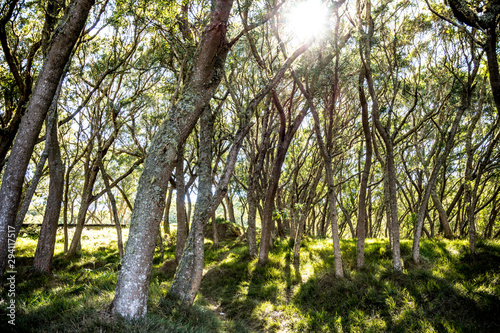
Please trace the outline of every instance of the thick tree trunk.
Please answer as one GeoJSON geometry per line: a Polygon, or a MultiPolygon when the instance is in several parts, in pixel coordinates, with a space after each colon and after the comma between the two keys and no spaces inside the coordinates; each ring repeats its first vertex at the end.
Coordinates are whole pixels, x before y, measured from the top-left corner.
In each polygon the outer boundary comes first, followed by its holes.
{"type": "Polygon", "coordinates": [[[14,226],[25,174],[32,153],[45,118],[52,102],[58,86],[66,64],[70,58],[71,53],[85,25],[89,12],[93,5],[95,0],[75,0],[70,3],[68,11],[56,29],[52,37],[50,46],[41,71],[34,89],[25,115],[21,123],[5,169],[0,190],[0,276],[2,276],[6,266],[7,242],[7,234],[8,226],[14,226]]]}
{"type": "Polygon", "coordinates": [[[49,190],[45,212],[38,240],[37,248],[35,253],[33,265],[34,270],[40,273],[49,274],[51,272],[59,218],[64,189],[64,166],[61,159],[61,155],[58,138],[57,121],[57,102],[62,83],[61,79],[61,83],[55,96],[49,113],[47,119],[47,126],[46,144],[49,145],[48,154],[50,179],[49,190]]]}
{"type": "MultiPolygon", "coordinates": [[[[146,316],[148,293],[156,237],[163,212],[168,181],[177,161],[177,152],[184,144],[201,114],[212,97],[221,80],[228,48],[226,40],[227,23],[233,2],[232,0],[218,0],[214,2],[209,25],[205,29],[197,53],[194,58],[192,69],[183,92],[178,103],[172,106],[168,113],[167,120],[162,124],[151,145],[145,163],[143,173],[140,178],[125,254],[118,280],[113,306],[113,312],[129,319],[136,319],[146,316]]],[[[200,246],[195,240],[203,239],[203,231],[196,226],[192,229],[194,246],[200,246]]]]}

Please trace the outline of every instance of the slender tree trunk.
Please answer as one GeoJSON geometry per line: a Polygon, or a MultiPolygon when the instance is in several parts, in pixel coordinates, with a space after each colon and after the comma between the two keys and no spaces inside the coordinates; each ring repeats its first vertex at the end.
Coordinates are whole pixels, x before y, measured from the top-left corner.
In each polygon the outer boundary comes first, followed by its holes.
{"type": "Polygon", "coordinates": [[[176,252],[176,257],[175,255],[176,262],[180,262],[188,234],[187,227],[187,223],[188,224],[186,211],[185,200],[186,195],[185,191],[184,168],[184,146],[179,151],[175,174],[176,176],[176,200],[177,222],[176,252]]]}
{"type": "Polygon", "coordinates": [[[104,167],[102,160],[102,150],[99,150],[97,156],[99,168],[101,172],[105,187],[110,203],[114,222],[117,233],[117,241],[120,258],[122,259],[124,254],[122,232],[115,198],[113,194],[111,189],[108,175],[104,167]]]}
{"type": "MultiPolygon", "coordinates": [[[[150,278],[156,237],[164,208],[166,193],[169,179],[177,161],[179,148],[183,146],[201,114],[209,102],[220,82],[228,50],[226,39],[227,24],[233,1],[229,0],[216,0],[213,4],[210,22],[204,30],[197,53],[194,57],[192,68],[185,87],[178,102],[172,106],[168,113],[168,117],[161,126],[152,143],[145,161],[143,173],[140,178],[125,254],[119,276],[112,308],[114,313],[129,319],[137,319],[145,316],[146,312],[150,278]]],[[[195,224],[193,230],[193,241],[197,240],[193,246],[200,246],[199,241],[203,239],[203,231],[195,224]]],[[[179,267],[183,266],[182,262],[179,267]]]]}
{"type": "Polygon", "coordinates": [[[69,242],[68,237],[68,225],[69,193],[69,180],[70,170],[72,169],[70,165],[67,162],[68,166],[65,173],[65,184],[64,195],[63,206],[64,204],[63,211],[63,221],[64,243],[64,253],[66,254],[68,251],[69,242]]]}
{"type": "Polygon", "coordinates": [[[81,237],[86,219],[87,213],[89,207],[92,202],[92,191],[97,177],[98,171],[98,167],[94,165],[89,171],[88,179],[85,181],[79,210],[76,223],[75,230],[67,255],[69,258],[75,255],[79,249],[81,237]]]}
{"type": "Polygon", "coordinates": [[[311,210],[313,201],[316,194],[316,189],[321,179],[322,173],[322,168],[318,168],[318,170],[315,178],[310,185],[308,191],[308,196],[305,202],[304,208],[299,223],[295,237],[294,242],[294,257],[297,261],[300,257],[300,247],[302,238],[305,230],[307,217],[308,217],[311,210]]]}
{"type": "Polygon", "coordinates": [[[385,173],[384,181],[385,191],[384,196],[386,199],[387,219],[393,255],[393,269],[398,272],[402,270],[400,248],[399,224],[397,206],[396,179],[396,174],[394,162],[394,144],[393,139],[387,129],[382,126],[380,119],[380,114],[378,98],[376,94],[372,77],[370,66],[370,39],[365,39],[365,49],[364,60],[365,76],[372,101],[372,117],[376,128],[384,142],[386,150],[385,173]]]}
{"type": "Polygon", "coordinates": [[[39,182],[42,176],[44,167],[48,157],[48,152],[50,146],[47,141],[38,163],[33,177],[29,187],[24,197],[20,211],[17,214],[15,225],[15,230],[16,240],[18,235],[30,206],[31,201],[35,192],[39,182]]]}
{"type": "Polygon", "coordinates": [[[74,0],[70,3],[68,11],[54,32],[42,69],[39,75],[23,120],[22,120],[5,169],[0,190],[0,276],[2,276],[6,266],[7,250],[7,234],[8,226],[15,227],[15,221],[21,195],[24,178],[29,162],[32,153],[45,118],[52,102],[64,70],[66,63],[70,60],[70,55],[85,25],[90,10],[94,4],[94,0],[74,0]]]}
{"type": "Polygon", "coordinates": [[[261,238],[259,250],[259,257],[258,261],[260,265],[267,264],[269,252],[271,245],[271,240],[272,232],[274,227],[273,212],[275,205],[275,199],[279,184],[279,181],[283,164],[290,144],[303,119],[306,114],[307,108],[303,108],[300,113],[294,120],[292,125],[287,129],[287,123],[285,113],[280,103],[277,95],[275,91],[273,91],[273,101],[279,114],[280,122],[279,138],[277,150],[270,177],[270,183],[266,193],[266,197],[264,205],[261,238]]]}
{"type": "Polygon", "coordinates": [[[219,245],[218,232],[217,227],[217,223],[215,213],[211,216],[212,221],[212,225],[213,243],[214,247],[216,247],[216,249],[219,245]]]}
{"type": "Polygon", "coordinates": [[[175,275],[170,292],[175,295],[186,305],[190,305],[193,303],[200,286],[203,273],[204,261],[204,237],[203,232],[206,222],[211,214],[214,231],[214,246],[217,242],[217,227],[215,219],[215,212],[211,213],[213,176],[212,175],[212,148],[213,126],[214,121],[211,109],[207,106],[200,120],[200,138],[199,149],[200,151],[198,171],[199,176],[198,195],[196,202],[194,216],[186,246],[175,275]]]}
{"type": "Polygon", "coordinates": [[[262,170],[266,153],[268,151],[270,144],[270,134],[266,131],[269,123],[269,108],[266,108],[264,114],[262,135],[260,145],[255,162],[249,172],[249,183],[247,191],[248,209],[248,221],[247,234],[249,246],[249,253],[252,258],[257,256],[256,229],[256,217],[258,206],[259,197],[257,193],[258,183],[262,170]]]}
{"type": "MultiPolygon", "coordinates": [[[[367,197],[366,195],[368,182],[370,174],[372,154],[371,133],[369,122],[368,107],[363,86],[364,74],[360,74],[358,89],[362,111],[362,123],[366,146],[365,162],[361,177],[358,201],[358,211],[357,234],[357,267],[361,269],[364,265],[364,254],[367,220],[366,203],[367,197]]],[[[363,68],[360,72],[363,73],[363,68]]]]}
{"type": "Polygon", "coordinates": [[[242,205],[244,204],[242,202],[241,209],[240,222],[244,235],[247,231],[244,224],[244,214],[246,209],[246,205],[242,205]]]}
{"type": "Polygon", "coordinates": [[[164,233],[165,237],[170,237],[170,226],[169,215],[172,199],[173,187],[170,187],[168,191],[165,207],[164,215],[163,220],[163,225],[164,233]]]}
{"type": "Polygon", "coordinates": [[[492,237],[493,229],[496,219],[498,215],[498,204],[499,200],[495,199],[492,203],[492,208],[489,217],[487,225],[484,231],[483,237],[487,239],[492,237]]]}
{"type": "Polygon", "coordinates": [[[248,194],[248,221],[247,234],[249,246],[249,253],[252,258],[257,255],[256,232],[256,221],[257,205],[255,196],[256,194],[254,190],[251,190],[252,185],[249,185],[248,194]]]}
{"type": "Polygon", "coordinates": [[[311,97],[301,86],[302,91],[308,99],[308,103],[312,113],[314,121],[314,128],[317,140],[324,162],[326,173],[327,186],[328,190],[327,194],[329,209],[329,214],[328,219],[331,223],[332,231],[332,236],[334,252],[334,262],[335,276],[339,278],[343,277],[343,272],[340,242],[338,223],[338,217],[336,205],[337,205],[337,200],[335,194],[335,189],[331,157],[323,140],[320,128],[320,120],[311,97]]]}
{"type": "Polygon", "coordinates": [[[33,266],[34,270],[41,273],[48,274],[51,272],[59,218],[60,214],[64,188],[64,166],[62,162],[58,138],[57,121],[57,103],[62,83],[62,78],[60,84],[54,98],[52,106],[47,117],[47,126],[46,144],[49,145],[48,154],[50,179],[49,190],[45,212],[38,240],[37,248],[35,254],[33,266]]]}
{"type": "Polygon", "coordinates": [[[431,196],[435,206],[438,211],[442,228],[444,233],[444,237],[448,239],[453,239],[453,233],[450,227],[448,216],[435,190],[435,189],[431,192],[431,196]]]}
{"type": "Polygon", "coordinates": [[[234,206],[232,200],[233,199],[228,196],[230,195],[226,195],[225,198],[227,206],[229,220],[233,223],[236,224],[236,221],[234,211],[234,206]]]}

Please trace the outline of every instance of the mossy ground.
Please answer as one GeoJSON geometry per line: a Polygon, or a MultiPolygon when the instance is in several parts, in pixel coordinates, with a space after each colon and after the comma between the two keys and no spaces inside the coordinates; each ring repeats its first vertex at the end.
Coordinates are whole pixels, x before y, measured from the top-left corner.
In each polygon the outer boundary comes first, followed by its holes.
{"type": "MultiPolygon", "coordinates": [[[[402,250],[405,270],[399,274],[393,273],[388,241],[376,239],[368,240],[366,246],[366,267],[360,271],[355,269],[356,240],[344,240],[341,244],[346,278],[339,280],[333,276],[333,253],[331,240],[306,238],[302,243],[300,263],[294,262],[292,248],[287,240],[275,241],[268,265],[261,267],[250,257],[245,243],[240,240],[223,243],[216,249],[207,239],[205,273],[200,292],[193,307],[183,308],[167,295],[175,270],[173,263],[176,248],[172,246],[165,248],[165,258],[161,261],[159,249],[156,251],[150,289],[148,314],[145,319],[131,323],[111,317],[107,310],[112,300],[120,264],[112,229],[86,230],[80,255],[70,260],[63,257],[62,250],[62,235],[58,236],[53,276],[34,276],[29,270],[36,245],[36,237],[25,233],[16,244],[17,273],[16,286],[16,327],[7,323],[6,304],[2,303],[0,310],[0,331],[35,332],[421,332],[428,331],[451,332],[500,332],[500,241],[479,241],[476,257],[471,257],[466,241],[424,240],[421,247],[423,262],[417,266],[410,261],[411,241],[402,241],[402,250]]],[[[4,290],[1,298],[8,300],[4,290]]]]}

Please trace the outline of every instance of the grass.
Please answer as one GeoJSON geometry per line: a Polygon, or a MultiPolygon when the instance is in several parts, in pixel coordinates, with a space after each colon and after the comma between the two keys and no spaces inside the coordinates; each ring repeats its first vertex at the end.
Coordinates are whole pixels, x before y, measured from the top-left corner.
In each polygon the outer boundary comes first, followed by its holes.
{"type": "MultiPolygon", "coordinates": [[[[471,256],[465,240],[423,240],[421,247],[423,263],[417,266],[411,262],[411,241],[401,241],[404,272],[397,274],[392,272],[390,249],[387,240],[369,239],[366,245],[366,267],[362,270],[355,270],[356,240],[344,240],[341,244],[346,278],[338,280],[333,276],[333,253],[331,240],[306,238],[302,243],[300,263],[293,261],[293,250],[287,240],[276,241],[269,257],[269,263],[262,268],[250,257],[245,243],[227,242],[215,249],[208,239],[205,249],[206,267],[200,292],[193,307],[183,309],[167,292],[173,280],[175,247],[166,247],[164,261],[156,251],[150,289],[148,313],[145,319],[131,323],[111,317],[107,310],[113,297],[120,264],[112,229],[86,230],[81,255],[69,261],[62,256],[62,236],[58,236],[53,276],[31,276],[29,270],[36,245],[36,238],[29,234],[23,235],[16,245],[17,268],[16,293],[16,327],[6,323],[6,303],[0,306],[0,331],[37,332],[383,332],[500,332],[500,241],[483,241],[478,243],[476,257],[471,256]]],[[[7,299],[4,291],[2,298],[7,299]]]]}

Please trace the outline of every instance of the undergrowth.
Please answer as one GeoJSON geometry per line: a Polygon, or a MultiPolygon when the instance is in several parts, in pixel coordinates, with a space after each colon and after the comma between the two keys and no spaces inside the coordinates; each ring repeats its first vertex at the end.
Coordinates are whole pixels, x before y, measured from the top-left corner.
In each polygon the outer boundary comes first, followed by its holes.
{"type": "MultiPolygon", "coordinates": [[[[356,270],[356,240],[341,241],[345,278],[336,280],[333,273],[333,252],[331,240],[306,238],[301,245],[300,261],[294,260],[291,244],[286,240],[275,240],[267,265],[259,266],[256,259],[250,257],[246,244],[240,241],[223,243],[216,249],[208,239],[205,248],[205,272],[200,291],[193,307],[185,308],[167,294],[175,272],[175,245],[166,246],[163,260],[158,249],[155,254],[147,316],[143,319],[132,323],[115,318],[109,314],[120,265],[116,244],[109,230],[96,230],[88,233],[78,257],[67,259],[62,252],[62,235],[58,236],[53,274],[49,276],[34,275],[30,270],[37,239],[30,234],[23,235],[16,245],[17,273],[16,282],[16,326],[9,325],[5,300],[0,307],[0,331],[35,332],[422,332],[427,331],[450,332],[500,332],[500,241],[479,241],[476,256],[471,256],[465,240],[423,240],[421,246],[422,264],[416,265],[411,262],[411,241],[402,241],[401,245],[404,268],[403,273],[393,273],[390,248],[387,240],[371,239],[366,242],[366,264],[364,269],[356,270]]],[[[1,299],[9,300],[4,289],[1,299]]]]}

